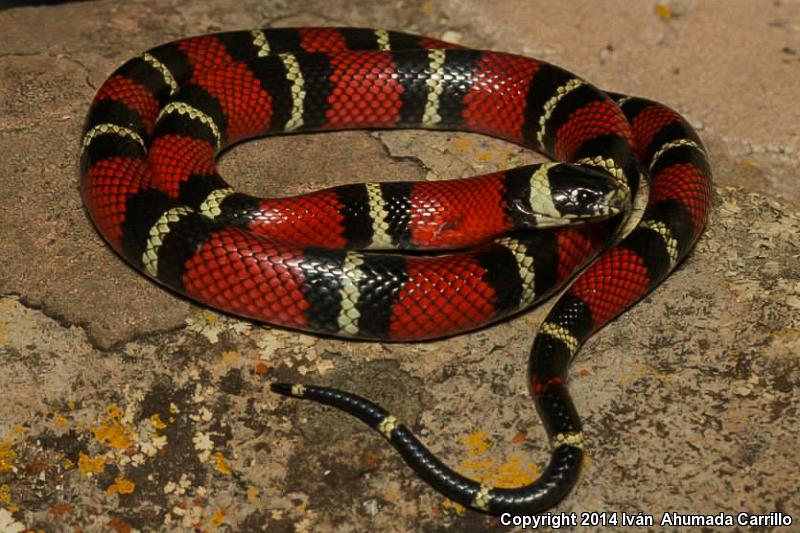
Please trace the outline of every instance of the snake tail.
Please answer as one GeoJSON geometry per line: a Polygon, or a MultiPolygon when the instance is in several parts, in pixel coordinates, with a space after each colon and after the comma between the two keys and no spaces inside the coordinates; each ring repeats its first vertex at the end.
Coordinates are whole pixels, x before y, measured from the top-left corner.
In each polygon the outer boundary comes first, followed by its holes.
{"type": "MultiPolygon", "coordinates": [[[[279,394],[312,401],[337,408],[357,418],[384,436],[416,474],[449,499],[476,510],[492,514],[509,513],[515,514],[540,512],[555,505],[566,496],[578,479],[583,455],[580,433],[580,425],[573,408],[570,419],[576,421],[578,430],[555,435],[550,461],[541,476],[532,483],[516,488],[497,488],[463,476],[446,465],[428,450],[403,423],[380,406],[362,397],[339,389],[288,383],[272,383],[271,390],[279,394]]],[[[554,387],[541,401],[548,404],[547,409],[552,408],[552,399],[559,394],[554,387]]],[[[553,420],[553,427],[565,427],[557,420],[553,420]]],[[[567,405],[572,406],[567,397],[567,405]]],[[[576,429],[572,424],[569,429],[576,429]]]]}

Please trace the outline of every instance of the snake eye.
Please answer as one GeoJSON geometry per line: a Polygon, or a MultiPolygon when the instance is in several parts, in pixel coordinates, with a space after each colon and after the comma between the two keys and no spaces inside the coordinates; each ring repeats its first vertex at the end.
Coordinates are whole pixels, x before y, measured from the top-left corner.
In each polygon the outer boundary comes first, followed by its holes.
{"type": "Polygon", "coordinates": [[[579,207],[588,207],[594,203],[596,196],[593,192],[583,188],[579,188],[574,191],[572,197],[574,203],[579,207]]]}

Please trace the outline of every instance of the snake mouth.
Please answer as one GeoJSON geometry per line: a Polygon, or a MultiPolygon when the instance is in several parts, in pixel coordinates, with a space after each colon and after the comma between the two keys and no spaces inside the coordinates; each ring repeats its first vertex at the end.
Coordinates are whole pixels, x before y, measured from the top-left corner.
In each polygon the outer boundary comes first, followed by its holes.
{"type": "Polygon", "coordinates": [[[595,204],[594,209],[606,217],[612,217],[628,211],[631,207],[631,193],[629,188],[625,183],[620,183],[620,187],[614,190],[609,191],[603,198],[603,199],[595,204]]]}

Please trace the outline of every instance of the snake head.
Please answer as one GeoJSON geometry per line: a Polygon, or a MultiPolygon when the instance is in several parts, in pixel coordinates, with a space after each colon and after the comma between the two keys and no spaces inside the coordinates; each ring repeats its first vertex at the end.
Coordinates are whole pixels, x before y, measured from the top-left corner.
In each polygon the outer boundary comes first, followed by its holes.
{"type": "Polygon", "coordinates": [[[610,218],[630,209],[631,201],[630,191],[626,183],[617,180],[609,174],[595,169],[567,164],[549,164],[542,167],[547,169],[546,177],[533,178],[531,182],[531,206],[538,227],[550,227],[566,225],[577,222],[592,221],[610,218]]]}

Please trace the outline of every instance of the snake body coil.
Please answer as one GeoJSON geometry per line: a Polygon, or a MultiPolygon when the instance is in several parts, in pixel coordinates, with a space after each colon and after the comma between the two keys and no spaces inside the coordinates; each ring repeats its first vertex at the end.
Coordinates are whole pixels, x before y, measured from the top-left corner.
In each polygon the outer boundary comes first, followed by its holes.
{"type": "Polygon", "coordinates": [[[568,72],[538,60],[498,52],[469,50],[438,40],[383,30],[347,28],[287,28],[223,33],[185,39],[154,48],[122,65],[103,85],[92,104],[83,138],[81,163],[83,202],[100,233],[125,260],[160,283],[203,304],[273,324],[343,336],[396,340],[434,338],[472,329],[522,310],[557,290],[584,268],[541,325],[530,356],[529,387],[553,446],[550,463],[536,482],[520,488],[492,488],[456,474],[427,451],[395,418],[367,400],[335,389],[274,383],[274,391],[330,404],[351,413],[381,432],[424,479],[450,498],[487,513],[535,513],[558,503],[576,482],[582,459],[582,429],[565,384],[568,365],[586,339],[660,283],[690,250],[707,222],[712,178],[703,146],[694,131],[678,114],[660,104],[633,97],[606,94],[568,72]],[[290,198],[260,199],[233,191],[217,172],[214,161],[220,150],[244,138],[282,133],[356,128],[428,128],[472,131],[511,140],[564,162],[530,166],[459,181],[347,185],[290,198]],[[642,172],[650,182],[650,196],[642,219],[631,233],[611,248],[642,172]],[[359,252],[364,249],[466,249],[445,255],[403,255],[359,252]]]}

